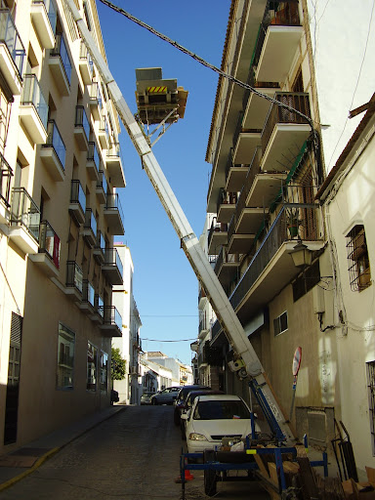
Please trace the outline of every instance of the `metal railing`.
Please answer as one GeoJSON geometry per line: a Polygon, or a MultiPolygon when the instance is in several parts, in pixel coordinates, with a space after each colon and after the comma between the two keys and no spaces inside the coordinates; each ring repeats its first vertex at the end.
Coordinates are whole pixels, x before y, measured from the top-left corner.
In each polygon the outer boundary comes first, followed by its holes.
{"type": "Polygon", "coordinates": [[[50,55],[53,57],[60,57],[64,71],[66,77],[70,85],[71,81],[72,65],[68,50],[67,49],[63,34],[59,32],[56,36],[56,40],[55,47],[51,50],[50,55]]]}
{"type": "Polygon", "coordinates": [[[33,74],[24,75],[24,83],[22,96],[21,101],[21,105],[27,105],[31,104],[36,111],[45,129],[47,129],[48,113],[48,105],[40,87],[37,77],[33,74]]]}
{"type": "Polygon", "coordinates": [[[47,126],[47,134],[48,134],[46,143],[41,146],[44,147],[52,147],[54,150],[58,158],[62,168],[65,172],[65,165],[66,149],[65,144],[63,140],[56,124],[54,120],[49,120],[47,126]]]}
{"type": "Polygon", "coordinates": [[[101,317],[103,317],[104,311],[103,312],[104,305],[104,301],[102,297],[98,294],[95,294],[94,302],[94,306],[97,311],[101,317]]]}
{"type": "Polygon", "coordinates": [[[91,78],[93,75],[93,68],[94,66],[93,61],[89,52],[84,42],[81,42],[80,49],[80,60],[86,60],[89,66],[90,70],[91,78]]]}
{"type": "Polygon", "coordinates": [[[112,306],[102,306],[98,307],[99,315],[100,313],[104,320],[104,324],[115,326],[121,331],[122,331],[122,318],[120,314],[115,306],[111,305],[112,306]]]}
{"type": "Polygon", "coordinates": [[[89,147],[87,155],[87,161],[94,162],[97,171],[99,172],[100,163],[100,158],[98,150],[95,142],[94,141],[90,141],[89,143],[89,147]]]}
{"type": "Polygon", "coordinates": [[[83,212],[86,212],[86,196],[79,180],[75,179],[74,178],[71,182],[71,188],[70,203],[78,203],[81,207],[83,212]]]}
{"type": "Polygon", "coordinates": [[[82,270],[75,261],[67,261],[67,273],[66,286],[69,287],[75,287],[81,294],[83,290],[83,274],[82,270]]]}
{"type": "Polygon", "coordinates": [[[93,82],[89,87],[89,94],[90,102],[93,103],[97,104],[100,108],[101,110],[102,106],[102,100],[99,83],[97,82],[93,82]]]}
{"type": "Polygon", "coordinates": [[[83,105],[77,105],[76,107],[75,122],[75,127],[82,128],[84,128],[83,129],[85,133],[87,141],[88,140],[90,136],[90,125],[83,105]]]}
{"type": "Polygon", "coordinates": [[[10,166],[1,153],[0,154],[0,197],[8,209],[10,206],[10,187],[11,177],[13,176],[13,172],[10,166]]]}
{"type": "Polygon", "coordinates": [[[105,251],[105,266],[117,267],[121,275],[123,275],[123,265],[118,252],[116,248],[106,248],[105,251]]]}
{"type": "Polygon", "coordinates": [[[87,208],[85,214],[85,221],[84,228],[89,229],[91,229],[95,236],[96,238],[97,234],[97,222],[93,212],[91,208],[87,208]]]}
{"type": "Polygon", "coordinates": [[[118,211],[121,218],[123,221],[123,214],[119,196],[116,192],[115,194],[107,194],[106,207],[105,205],[106,210],[111,210],[118,211]]]}
{"type": "Polygon", "coordinates": [[[209,230],[208,239],[208,245],[210,245],[210,243],[215,232],[227,232],[228,228],[228,224],[226,223],[218,223],[215,217],[212,222],[209,230]]]}
{"type": "Polygon", "coordinates": [[[34,238],[37,241],[39,241],[40,217],[40,210],[25,188],[19,187],[12,189],[12,195],[11,208],[10,221],[12,225],[20,226],[24,226],[34,238]]]}
{"type": "Polygon", "coordinates": [[[47,254],[52,260],[58,270],[60,266],[61,240],[50,224],[47,220],[43,220],[40,225],[39,246],[39,251],[47,254]]]}
{"type": "Polygon", "coordinates": [[[99,171],[99,179],[96,186],[98,188],[102,188],[105,194],[107,194],[108,186],[104,171],[100,170],[99,171]]]}
{"type": "MultiPolygon", "coordinates": [[[[300,115],[290,110],[275,104],[272,104],[265,122],[265,126],[261,137],[262,149],[265,150],[275,125],[279,123],[308,124],[308,120],[304,118],[300,115]]],[[[277,92],[274,97],[276,100],[293,108],[299,111],[308,117],[311,118],[309,99],[309,94],[305,93],[285,93],[277,92]]]]}
{"type": "Polygon", "coordinates": [[[95,290],[93,286],[88,279],[84,279],[82,285],[82,301],[87,302],[93,307],[95,306],[95,290]]]}
{"type": "Polygon", "coordinates": [[[106,151],[106,154],[107,158],[121,158],[121,152],[120,145],[121,144],[117,143],[113,145],[112,146],[112,147],[106,151]]]}
{"type": "Polygon", "coordinates": [[[36,5],[40,4],[44,5],[46,11],[48,16],[53,33],[55,33],[56,28],[57,20],[56,6],[53,0],[33,0],[33,4],[37,4],[36,5]]]}
{"type": "Polygon", "coordinates": [[[0,11],[0,43],[4,43],[7,47],[21,78],[23,72],[23,68],[26,55],[25,49],[14,22],[13,18],[9,10],[2,8],[0,11]]]}

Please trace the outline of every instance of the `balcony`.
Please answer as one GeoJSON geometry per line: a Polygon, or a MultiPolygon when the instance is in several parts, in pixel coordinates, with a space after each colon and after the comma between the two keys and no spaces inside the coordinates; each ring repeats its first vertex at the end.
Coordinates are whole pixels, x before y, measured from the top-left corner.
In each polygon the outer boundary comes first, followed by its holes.
{"type": "Polygon", "coordinates": [[[253,245],[256,236],[256,232],[240,232],[237,226],[237,218],[236,214],[234,214],[228,227],[227,238],[228,241],[227,250],[229,254],[247,254],[251,249],[253,245]]]}
{"type": "Polygon", "coordinates": [[[235,280],[239,278],[239,269],[241,257],[239,254],[229,254],[226,248],[223,247],[219,255],[214,269],[217,276],[224,288],[226,288],[235,280]]]}
{"type": "Polygon", "coordinates": [[[9,218],[10,198],[10,189],[11,177],[13,176],[13,172],[10,166],[1,153],[0,154],[0,224],[6,224],[9,218]]]}
{"type": "Polygon", "coordinates": [[[55,44],[55,34],[57,18],[55,4],[53,0],[33,0],[31,7],[31,20],[38,38],[41,44],[44,49],[52,49],[55,44]]]}
{"type": "Polygon", "coordinates": [[[106,277],[108,282],[112,285],[123,285],[123,266],[117,250],[116,248],[105,248],[105,260],[101,270],[106,277]]]}
{"type": "Polygon", "coordinates": [[[98,180],[96,186],[96,193],[99,204],[103,205],[106,203],[106,199],[108,188],[107,181],[105,175],[105,173],[101,170],[99,170],[99,175],[98,180]]]}
{"type": "Polygon", "coordinates": [[[99,120],[102,112],[102,101],[99,84],[98,82],[93,82],[89,87],[89,103],[91,111],[91,113],[95,120],[99,120]]]}
{"type": "Polygon", "coordinates": [[[233,145],[234,149],[233,156],[233,164],[249,164],[253,156],[256,149],[261,143],[261,129],[257,130],[249,129],[245,129],[243,126],[243,113],[240,113],[237,126],[233,138],[233,145]]]}
{"type": "Polygon", "coordinates": [[[201,287],[200,286],[198,297],[198,308],[202,310],[207,301],[208,300],[204,289],[201,287]]]}
{"type": "Polygon", "coordinates": [[[79,304],[79,308],[83,311],[88,315],[94,315],[96,311],[95,310],[95,290],[93,286],[88,279],[84,279],[82,285],[82,300],[79,304]]]}
{"type": "Polygon", "coordinates": [[[255,51],[256,57],[255,56],[256,69],[255,76],[257,81],[268,82],[284,82],[286,79],[297,51],[303,33],[303,29],[300,23],[298,8],[298,2],[292,1],[283,1],[276,4],[278,6],[275,10],[267,9],[265,17],[261,26],[261,31],[255,51]]]}
{"type": "MultiPolygon", "coordinates": [[[[271,102],[253,92],[247,91],[244,98],[244,105],[245,111],[243,121],[243,127],[246,129],[263,129],[265,120],[271,105],[271,102]]],[[[280,90],[280,86],[279,83],[267,82],[256,82],[252,77],[250,84],[258,91],[262,94],[273,98],[274,94],[280,90]]]]}
{"type": "Polygon", "coordinates": [[[32,198],[24,188],[12,188],[12,197],[10,213],[10,223],[11,225],[9,235],[11,241],[25,254],[34,254],[38,253],[38,247],[40,223],[40,210],[32,198]]]}
{"type": "Polygon", "coordinates": [[[32,74],[24,75],[24,84],[19,111],[19,117],[25,131],[30,138],[33,144],[45,144],[47,137],[48,105],[39,85],[39,83],[36,76],[32,74]]]}
{"type": "Polygon", "coordinates": [[[39,249],[38,253],[29,256],[30,260],[36,264],[48,277],[53,278],[51,277],[57,278],[59,273],[61,246],[61,240],[48,221],[45,220],[40,223],[39,244],[39,249]]]}
{"type": "Polygon", "coordinates": [[[86,164],[86,169],[89,176],[91,180],[99,181],[99,170],[101,163],[99,153],[95,142],[88,142],[88,150],[86,164]]]}
{"type": "Polygon", "coordinates": [[[211,255],[218,255],[223,245],[227,244],[228,236],[228,223],[219,223],[215,218],[212,222],[209,232],[208,239],[208,253],[211,255]]]}
{"type": "Polygon", "coordinates": [[[283,185],[287,174],[278,172],[262,172],[260,167],[261,155],[261,148],[258,148],[254,156],[246,178],[244,184],[246,187],[246,207],[269,207],[278,195],[283,185]]]}
{"type": "Polygon", "coordinates": [[[71,60],[62,33],[56,34],[56,40],[54,48],[50,50],[49,61],[49,66],[57,87],[62,95],[66,96],[70,95],[70,87],[72,67],[71,60]]]}
{"type": "Polygon", "coordinates": [[[243,185],[248,170],[249,164],[233,164],[233,151],[232,147],[227,160],[225,175],[225,190],[228,192],[236,192],[240,191],[243,185]]]}
{"type": "Polygon", "coordinates": [[[111,184],[115,187],[126,187],[125,178],[122,164],[120,148],[120,144],[116,144],[106,152],[105,160],[106,166],[110,179],[111,184]]]}
{"type": "Polygon", "coordinates": [[[110,145],[109,138],[109,132],[107,119],[105,115],[102,115],[99,123],[98,130],[98,137],[102,149],[108,149],[110,145]]]}
{"type": "Polygon", "coordinates": [[[84,107],[81,105],[77,105],[76,108],[74,135],[74,136],[79,147],[80,151],[88,151],[90,132],[90,126],[84,107]]]}
{"type": "Polygon", "coordinates": [[[90,318],[93,322],[103,323],[104,317],[104,301],[102,297],[98,294],[95,294],[94,300],[94,304],[95,312],[90,318]]]}
{"type": "Polygon", "coordinates": [[[123,216],[119,196],[118,194],[107,194],[106,204],[103,212],[108,228],[108,232],[113,235],[124,235],[123,216]]]}
{"type": "Polygon", "coordinates": [[[81,42],[80,50],[79,67],[80,72],[84,85],[89,85],[92,83],[93,71],[93,62],[91,57],[85,44],[81,42]]]}
{"type": "MultiPolygon", "coordinates": [[[[300,115],[283,107],[273,104],[270,108],[262,136],[262,145],[263,157],[261,163],[262,171],[281,172],[289,171],[293,165],[299,153],[301,148],[311,133],[311,128],[307,119],[300,115]]],[[[305,93],[278,93],[274,96],[276,100],[297,110],[310,119],[310,114],[309,95],[305,93]]]]}
{"type": "Polygon", "coordinates": [[[221,223],[229,223],[235,210],[237,202],[237,192],[233,193],[234,192],[226,192],[224,189],[220,190],[219,198],[217,206],[217,221],[221,223]]]}
{"type": "Polygon", "coordinates": [[[67,261],[67,270],[66,281],[65,294],[68,295],[71,300],[79,305],[82,301],[83,285],[83,274],[82,270],[75,261],[67,261]]]}
{"type": "Polygon", "coordinates": [[[93,256],[95,260],[100,266],[104,264],[105,262],[105,244],[106,246],[105,240],[101,231],[97,229],[97,235],[96,242],[93,249],[93,256]]]}
{"type": "Polygon", "coordinates": [[[73,179],[71,182],[71,191],[69,208],[69,212],[77,226],[81,225],[85,222],[86,204],[86,196],[81,185],[79,180],[73,179]]]}
{"type": "Polygon", "coordinates": [[[318,205],[309,204],[283,205],[269,231],[260,245],[233,293],[230,300],[241,321],[245,322],[249,320],[254,313],[262,308],[302,271],[294,265],[290,253],[300,238],[307,247],[312,251],[320,250],[324,244],[321,238],[317,215],[318,205]],[[291,215],[294,211],[298,211],[298,226],[295,232],[289,224],[291,215]]]}
{"type": "Polygon", "coordinates": [[[99,312],[103,318],[103,323],[100,328],[104,335],[108,337],[122,337],[122,318],[115,306],[102,306],[99,312]]]}
{"type": "Polygon", "coordinates": [[[22,78],[24,63],[26,56],[26,52],[17,30],[11,14],[9,10],[5,8],[0,8],[0,67],[6,83],[13,95],[20,95],[22,88],[22,78]]]}
{"type": "Polygon", "coordinates": [[[40,158],[52,179],[57,182],[62,182],[65,178],[65,165],[66,147],[54,120],[49,120],[47,126],[47,134],[48,134],[46,143],[42,145],[42,148],[40,152],[40,158]]]}
{"type": "Polygon", "coordinates": [[[82,234],[86,242],[91,249],[96,243],[97,235],[97,222],[95,217],[91,209],[87,207],[86,211],[85,222],[82,234]]]}

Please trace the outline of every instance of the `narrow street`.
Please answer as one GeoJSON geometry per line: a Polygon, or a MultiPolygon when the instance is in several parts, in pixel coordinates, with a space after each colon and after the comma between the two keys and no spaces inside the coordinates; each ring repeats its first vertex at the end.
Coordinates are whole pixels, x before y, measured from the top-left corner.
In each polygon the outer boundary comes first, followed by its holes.
{"type": "MultiPolygon", "coordinates": [[[[181,499],[181,485],[174,482],[179,475],[179,461],[182,445],[180,430],[173,424],[173,406],[130,406],[83,435],[61,450],[33,473],[0,494],[1,500],[74,500],[97,499],[108,500],[116,498],[126,500],[181,499]]],[[[228,500],[243,500],[251,495],[252,500],[265,500],[269,498],[256,484],[242,483],[219,483],[216,498],[228,500]]],[[[189,500],[209,498],[204,495],[202,471],[195,471],[195,480],[187,482],[185,498],[189,500]]]]}

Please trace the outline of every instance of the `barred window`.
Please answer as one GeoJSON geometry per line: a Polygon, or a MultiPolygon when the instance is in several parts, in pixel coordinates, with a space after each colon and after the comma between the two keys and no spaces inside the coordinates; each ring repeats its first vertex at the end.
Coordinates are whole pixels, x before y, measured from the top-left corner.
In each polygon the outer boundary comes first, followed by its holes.
{"type": "Polygon", "coordinates": [[[274,319],[273,323],[274,325],[274,336],[276,336],[282,333],[288,329],[288,320],[287,311],[286,311],[281,314],[281,315],[274,319]]]}
{"type": "Polygon", "coordinates": [[[351,291],[361,291],[371,285],[371,276],[369,259],[365,231],[363,225],[356,225],[347,235],[348,240],[347,244],[348,266],[350,285],[351,291]]]}
{"type": "Polygon", "coordinates": [[[373,456],[375,456],[375,361],[367,362],[367,370],[368,390],[369,404],[370,426],[372,449],[373,456]]]}

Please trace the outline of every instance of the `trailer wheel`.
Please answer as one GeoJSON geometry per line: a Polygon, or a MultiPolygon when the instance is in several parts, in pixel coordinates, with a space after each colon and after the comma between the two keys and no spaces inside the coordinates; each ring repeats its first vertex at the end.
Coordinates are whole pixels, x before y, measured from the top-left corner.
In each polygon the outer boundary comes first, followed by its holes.
{"type": "MultiPolygon", "coordinates": [[[[205,469],[204,472],[204,491],[207,496],[215,496],[217,489],[216,481],[217,483],[217,475],[215,470],[205,469]]],[[[213,450],[205,450],[203,454],[203,463],[211,462],[215,460],[215,454],[213,450]]]]}

